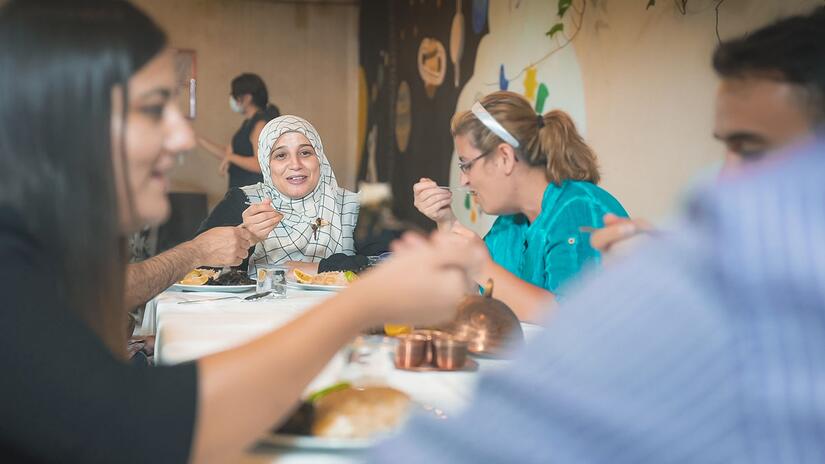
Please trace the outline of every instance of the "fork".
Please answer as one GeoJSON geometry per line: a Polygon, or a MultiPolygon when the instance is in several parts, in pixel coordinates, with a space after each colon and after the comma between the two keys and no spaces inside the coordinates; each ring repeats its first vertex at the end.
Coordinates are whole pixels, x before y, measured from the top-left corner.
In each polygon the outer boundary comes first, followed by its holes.
{"type": "Polygon", "coordinates": [[[176,304],[190,304],[204,302],[209,302],[232,299],[241,299],[245,301],[254,301],[262,298],[271,294],[271,291],[264,291],[266,292],[257,293],[243,297],[233,295],[233,296],[210,298],[194,300],[181,301],[176,304]]]}
{"type": "Polygon", "coordinates": [[[201,299],[194,300],[180,301],[176,304],[189,304],[205,302],[219,301],[221,300],[234,299],[241,298],[238,296],[227,296],[225,297],[221,297],[201,299]]]}

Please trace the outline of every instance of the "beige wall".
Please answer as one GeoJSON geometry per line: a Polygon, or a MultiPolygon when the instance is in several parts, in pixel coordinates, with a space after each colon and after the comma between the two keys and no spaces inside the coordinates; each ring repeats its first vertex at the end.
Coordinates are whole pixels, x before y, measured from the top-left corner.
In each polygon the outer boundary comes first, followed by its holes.
{"type": "MultiPolygon", "coordinates": [[[[302,116],[315,125],[322,137],[327,154],[342,186],[353,188],[356,172],[356,137],[358,46],[357,41],[358,9],[351,1],[340,4],[298,4],[258,0],[134,0],[167,29],[172,46],[197,50],[198,112],[194,125],[196,132],[221,143],[228,143],[242,121],[240,116],[231,112],[228,105],[230,79],[244,71],[260,74],[267,84],[271,100],[282,112],[302,116]]],[[[188,155],[173,175],[173,188],[208,192],[211,205],[221,198],[226,190],[227,179],[217,174],[218,161],[199,148],[188,155]]]]}
{"type": "MultiPolygon", "coordinates": [[[[604,186],[619,198],[632,214],[657,219],[671,211],[687,185],[698,172],[720,159],[723,147],[710,136],[716,80],[709,63],[716,41],[713,8],[716,0],[689,0],[688,15],[679,14],[672,1],[662,1],[645,12],[646,0],[588,0],[584,26],[573,43],[584,83],[587,137],[602,159],[604,186]]],[[[356,135],[358,44],[358,8],[349,2],[341,4],[299,4],[260,0],[135,0],[169,31],[171,45],[198,50],[198,117],[193,126],[199,133],[226,144],[242,120],[229,111],[227,104],[229,81],[242,71],[257,72],[267,81],[272,101],[284,111],[305,117],[317,126],[341,184],[352,189],[356,173],[356,135]]],[[[721,7],[719,31],[723,39],[739,35],[784,15],[805,11],[822,3],[818,0],[725,0],[721,7]]],[[[225,193],[226,179],[217,176],[217,160],[197,148],[174,174],[174,187],[208,192],[212,204],[225,193]]],[[[551,3],[555,0],[525,0],[551,3]]]]}
{"type": "MultiPolygon", "coordinates": [[[[632,214],[655,218],[665,216],[677,201],[682,191],[698,171],[720,159],[723,147],[711,137],[714,96],[717,81],[710,65],[710,58],[717,41],[714,29],[714,0],[689,0],[688,15],[679,14],[671,0],[660,0],[655,7],[645,11],[643,0],[588,0],[584,27],[574,42],[585,86],[587,137],[600,156],[604,175],[603,185],[623,202],[632,214]]],[[[822,0],[726,0],[720,8],[719,31],[722,39],[740,35],[781,16],[804,11],[821,4],[822,0]]]]}

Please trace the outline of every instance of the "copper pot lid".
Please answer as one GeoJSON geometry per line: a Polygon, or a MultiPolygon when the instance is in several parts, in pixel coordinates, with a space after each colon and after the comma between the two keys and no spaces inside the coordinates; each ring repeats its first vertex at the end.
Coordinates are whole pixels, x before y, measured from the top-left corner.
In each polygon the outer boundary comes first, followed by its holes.
{"type": "Polygon", "coordinates": [[[442,330],[454,336],[467,341],[469,351],[474,354],[497,358],[507,357],[507,353],[523,344],[524,338],[520,322],[514,313],[505,303],[492,297],[492,281],[488,281],[482,296],[469,296],[459,306],[456,318],[442,330]]]}

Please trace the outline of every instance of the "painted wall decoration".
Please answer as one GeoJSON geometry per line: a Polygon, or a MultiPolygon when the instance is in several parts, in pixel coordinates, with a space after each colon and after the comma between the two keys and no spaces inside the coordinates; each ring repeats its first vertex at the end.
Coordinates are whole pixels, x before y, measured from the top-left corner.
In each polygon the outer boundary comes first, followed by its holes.
{"type": "Polygon", "coordinates": [[[360,22],[361,26],[359,31],[360,55],[359,59],[364,78],[363,84],[359,83],[359,105],[364,105],[364,113],[359,115],[359,127],[363,127],[358,140],[364,142],[359,144],[359,161],[358,180],[387,180],[391,177],[393,157],[377,155],[391,152],[395,144],[394,137],[394,129],[391,123],[392,102],[390,98],[392,92],[387,83],[391,76],[389,68],[392,56],[387,52],[390,48],[390,28],[387,2],[366,1],[360,11],[360,22]]]}
{"type": "Polygon", "coordinates": [[[357,145],[358,149],[357,153],[363,153],[367,127],[367,119],[369,100],[368,88],[366,78],[365,72],[363,67],[359,67],[358,90],[358,124],[357,145]]]}
{"type": "MultiPolygon", "coordinates": [[[[424,228],[430,228],[434,225],[413,207],[412,185],[422,177],[430,177],[445,186],[448,182],[453,145],[449,130],[449,122],[454,112],[459,95],[474,66],[475,51],[481,38],[486,32],[486,19],[480,33],[474,33],[471,24],[473,0],[363,0],[361,5],[360,32],[360,59],[369,87],[378,84],[377,101],[368,103],[367,128],[375,127],[375,169],[378,181],[392,183],[395,214],[401,219],[413,222],[424,228]],[[379,68],[383,69],[383,83],[377,82],[379,68]],[[386,52],[386,65],[379,55],[382,51],[386,52]]],[[[367,179],[370,157],[365,142],[358,179],[367,179]]]]}
{"type": "Polygon", "coordinates": [[[366,172],[362,179],[371,183],[378,182],[380,178],[378,174],[377,163],[376,159],[378,130],[377,125],[373,125],[367,137],[366,146],[366,172]]]}
{"type": "Polygon", "coordinates": [[[443,82],[446,74],[446,54],[444,46],[441,42],[433,38],[426,37],[421,41],[418,51],[418,72],[425,86],[426,93],[429,98],[433,98],[436,90],[443,82]]]}
{"type": "Polygon", "coordinates": [[[396,141],[399,152],[404,153],[407,149],[411,131],[411,98],[409,85],[406,81],[402,81],[397,91],[395,109],[395,133],[396,141]]]}
{"type": "Polygon", "coordinates": [[[486,26],[488,13],[488,0],[472,0],[472,19],[473,31],[477,34],[484,32],[486,26]]]}
{"type": "MultiPolygon", "coordinates": [[[[394,211],[399,218],[430,228],[434,225],[413,207],[412,185],[422,177],[431,178],[441,185],[458,186],[459,176],[449,124],[454,112],[468,109],[475,100],[492,91],[506,89],[525,95],[540,113],[557,107],[569,112],[583,133],[585,129],[583,85],[572,44],[548,55],[559,43],[559,39],[546,37],[547,22],[557,14],[556,2],[509,0],[363,0],[361,8],[360,58],[366,82],[362,89],[376,88],[375,97],[368,100],[364,128],[370,128],[363,147],[359,178],[392,183],[394,211]]],[[[471,195],[456,193],[452,206],[462,221],[480,233],[485,232],[495,218],[482,213],[471,195]]]]}
{"type": "MultiPolygon", "coordinates": [[[[548,19],[556,15],[556,2],[544,1],[517,2],[493,1],[488,4],[489,34],[484,37],[478,47],[471,79],[465,84],[457,102],[455,111],[466,110],[481,96],[496,90],[510,90],[521,94],[532,102],[538,114],[553,109],[561,109],[569,113],[582,133],[586,132],[584,89],[579,65],[572,44],[555,52],[542,61],[537,62],[558,46],[558,40],[549,38],[545,35],[548,19]]],[[[482,213],[469,194],[454,197],[453,209],[460,220],[481,234],[485,234],[496,218],[482,213]]],[[[454,162],[450,164],[450,186],[459,185],[460,172],[457,167],[457,155],[453,153],[454,162]]]]}
{"type": "Polygon", "coordinates": [[[450,59],[454,67],[454,83],[455,87],[459,87],[460,67],[460,61],[463,53],[464,41],[464,24],[465,20],[461,6],[461,0],[456,0],[456,12],[453,18],[450,35],[450,59]]]}
{"type": "Polygon", "coordinates": [[[178,97],[179,105],[183,114],[189,119],[194,120],[197,114],[197,100],[196,96],[197,78],[196,51],[191,49],[175,48],[174,63],[177,81],[179,89],[178,97]]]}

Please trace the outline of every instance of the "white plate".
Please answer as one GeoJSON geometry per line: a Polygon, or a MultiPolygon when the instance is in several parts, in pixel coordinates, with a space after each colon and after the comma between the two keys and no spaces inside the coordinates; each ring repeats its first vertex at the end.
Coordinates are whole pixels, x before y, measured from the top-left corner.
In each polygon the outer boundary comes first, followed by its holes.
{"type": "Polygon", "coordinates": [[[333,285],[309,284],[294,282],[289,280],[288,285],[298,289],[316,291],[339,291],[343,290],[347,288],[347,286],[333,285]]]}
{"type": "MultiPolygon", "coordinates": [[[[363,450],[370,447],[387,438],[391,437],[403,428],[403,424],[391,432],[379,434],[368,439],[356,439],[326,438],[313,436],[271,433],[262,438],[261,441],[265,443],[281,447],[322,450],[363,450]]],[[[430,415],[439,420],[445,420],[449,417],[442,410],[413,402],[414,409],[414,413],[430,415]]]]}
{"type": "Polygon", "coordinates": [[[378,441],[371,439],[345,439],[325,438],[312,436],[279,434],[270,434],[261,439],[262,442],[273,445],[288,448],[314,449],[317,450],[364,450],[374,445],[378,441]]]}
{"type": "Polygon", "coordinates": [[[251,290],[255,290],[257,284],[241,285],[188,285],[177,283],[172,285],[172,289],[179,291],[192,292],[210,292],[233,293],[243,293],[251,290]]]}

